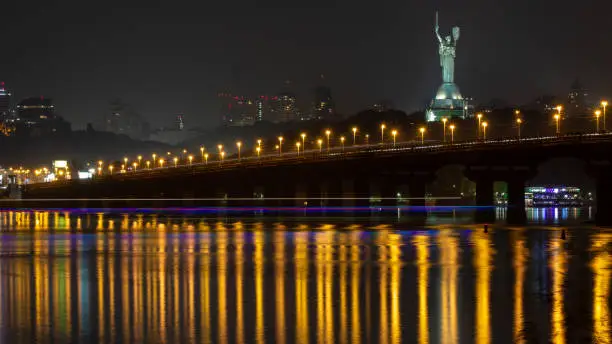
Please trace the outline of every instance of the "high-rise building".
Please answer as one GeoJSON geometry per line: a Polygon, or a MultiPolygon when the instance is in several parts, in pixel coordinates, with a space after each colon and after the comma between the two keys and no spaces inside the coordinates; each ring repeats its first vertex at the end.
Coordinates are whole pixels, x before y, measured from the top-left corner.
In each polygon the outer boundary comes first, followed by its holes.
{"type": "Polygon", "coordinates": [[[4,121],[10,114],[10,105],[11,95],[10,91],[6,89],[5,84],[4,82],[0,82],[0,116],[4,121]]]}
{"type": "Polygon", "coordinates": [[[572,84],[568,96],[566,106],[566,114],[571,117],[578,116],[590,116],[590,111],[587,100],[588,96],[588,93],[577,78],[572,84]]]}
{"type": "Polygon", "coordinates": [[[324,86],[317,86],[314,91],[314,98],[312,115],[313,119],[320,119],[332,117],[335,113],[335,105],[331,93],[331,88],[324,86]]]}
{"type": "Polygon", "coordinates": [[[16,117],[13,122],[17,135],[26,134],[32,136],[38,136],[46,134],[59,132],[61,133],[70,131],[70,124],[55,113],[55,107],[51,98],[46,98],[42,97],[33,97],[22,100],[17,106],[17,112],[16,117]]]}
{"type": "Polygon", "coordinates": [[[300,113],[296,103],[297,101],[295,94],[288,92],[284,92],[276,96],[272,97],[271,102],[271,113],[272,121],[276,123],[282,123],[294,121],[300,118],[300,113]]]}
{"type": "Polygon", "coordinates": [[[259,112],[260,103],[257,101],[244,96],[237,96],[226,93],[221,93],[217,95],[221,101],[222,120],[225,125],[230,126],[250,126],[255,124],[255,123],[260,115],[263,119],[263,103],[261,106],[262,112],[259,112]]]}

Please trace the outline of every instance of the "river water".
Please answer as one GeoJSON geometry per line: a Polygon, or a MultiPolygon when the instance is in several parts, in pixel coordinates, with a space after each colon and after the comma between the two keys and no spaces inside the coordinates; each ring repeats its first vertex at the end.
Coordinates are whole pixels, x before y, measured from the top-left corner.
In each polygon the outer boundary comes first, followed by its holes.
{"type": "Polygon", "coordinates": [[[610,284],[612,269],[612,230],[594,227],[588,220],[595,213],[587,209],[548,209],[528,211],[529,225],[520,228],[503,225],[504,211],[498,211],[499,222],[487,226],[471,224],[469,211],[459,208],[434,211],[423,224],[412,224],[409,215],[398,212],[346,215],[341,214],[267,213],[250,214],[191,209],[122,211],[107,213],[98,210],[10,211],[0,212],[0,343],[483,343],[611,343],[610,284]]]}

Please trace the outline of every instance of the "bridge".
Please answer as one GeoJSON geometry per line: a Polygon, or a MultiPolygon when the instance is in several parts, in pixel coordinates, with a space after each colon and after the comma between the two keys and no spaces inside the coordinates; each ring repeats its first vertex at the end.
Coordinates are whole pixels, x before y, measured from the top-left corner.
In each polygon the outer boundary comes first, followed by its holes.
{"type": "Polygon", "coordinates": [[[396,206],[398,188],[402,185],[408,186],[410,205],[425,206],[426,185],[435,180],[437,171],[446,165],[463,165],[465,176],[476,184],[476,206],[493,206],[493,183],[498,180],[508,184],[508,222],[522,223],[525,219],[524,190],[526,182],[537,174],[538,165],[552,158],[576,158],[585,162],[588,175],[596,180],[597,212],[596,221],[600,224],[612,225],[612,201],[612,133],[597,133],[523,138],[504,138],[446,143],[436,142],[405,142],[334,147],[319,147],[309,150],[283,153],[279,150],[266,155],[212,159],[196,163],[191,160],[172,163],[162,166],[99,175],[91,180],[72,180],[28,185],[24,192],[24,200],[41,201],[52,199],[79,200],[104,199],[139,199],[158,200],[161,205],[164,199],[185,199],[184,205],[198,205],[221,200],[227,205],[243,205],[274,200],[274,205],[289,206],[319,205],[330,206],[350,205],[355,206],[368,206],[372,195],[380,196],[383,206],[396,206]]]}

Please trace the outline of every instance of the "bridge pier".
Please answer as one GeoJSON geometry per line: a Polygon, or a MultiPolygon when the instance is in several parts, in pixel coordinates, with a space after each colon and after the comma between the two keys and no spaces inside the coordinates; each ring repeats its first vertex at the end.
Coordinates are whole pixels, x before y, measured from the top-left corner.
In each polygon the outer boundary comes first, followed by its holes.
{"type": "Polygon", "coordinates": [[[371,188],[370,187],[370,180],[366,178],[357,178],[353,180],[353,197],[355,198],[352,203],[356,207],[369,207],[370,205],[371,188]]]}
{"type": "Polygon", "coordinates": [[[522,178],[519,176],[506,180],[507,184],[508,199],[507,214],[507,223],[512,224],[522,224],[526,223],[527,218],[526,214],[525,203],[525,186],[527,178],[522,178]]]}
{"type": "Polygon", "coordinates": [[[595,221],[598,226],[612,226],[612,161],[608,160],[604,160],[602,161],[589,161],[586,167],[588,176],[589,175],[596,180],[596,210],[595,221]]]}

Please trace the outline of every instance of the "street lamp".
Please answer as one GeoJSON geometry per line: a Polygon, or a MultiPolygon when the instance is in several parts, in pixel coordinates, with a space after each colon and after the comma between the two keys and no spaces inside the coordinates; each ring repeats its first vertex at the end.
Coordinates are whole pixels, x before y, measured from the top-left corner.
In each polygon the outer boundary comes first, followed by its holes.
{"type": "Polygon", "coordinates": [[[125,157],[124,157],[123,161],[124,159],[124,164],[127,165],[128,159],[129,158],[125,157]]]}
{"type": "Polygon", "coordinates": [[[159,162],[160,167],[164,168],[163,167],[165,161],[162,157],[161,159],[160,157],[159,162]]]}
{"type": "Polygon", "coordinates": [[[257,139],[258,148],[259,147],[261,147],[262,140],[261,139],[257,139]]]}
{"type": "Polygon", "coordinates": [[[397,130],[392,130],[391,135],[392,133],[393,139],[393,146],[397,145],[396,144],[396,142],[397,130]]]}
{"type": "Polygon", "coordinates": [[[219,152],[220,154],[223,150],[223,146],[224,145],[220,144],[217,146],[219,152]]]}
{"type": "Polygon", "coordinates": [[[419,130],[419,131],[421,135],[421,143],[424,144],[424,134],[426,130],[425,127],[421,127],[419,130]]]}
{"type": "Polygon", "coordinates": [[[317,142],[317,143],[319,147],[319,151],[321,154],[322,150],[322,143],[323,143],[322,139],[318,139],[317,142]]]}
{"type": "Polygon", "coordinates": [[[369,134],[366,134],[365,137],[365,144],[368,145],[369,143],[369,134]]]}
{"type": "Polygon", "coordinates": [[[300,134],[302,141],[302,152],[305,148],[305,141],[306,135],[305,133],[301,133],[301,136],[300,134]]]}
{"type": "Polygon", "coordinates": [[[300,148],[301,144],[298,140],[296,143],[297,153],[298,158],[300,153],[300,148]]]}
{"type": "Polygon", "coordinates": [[[330,136],[331,132],[329,129],[325,131],[325,132],[327,139],[327,150],[329,153],[330,145],[330,136]]]}
{"type": "Polygon", "coordinates": [[[202,163],[204,160],[204,150],[205,150],[204,146],[201,146],[200,149],[201,154],[202,158],[202,163]]]}
{"type": "Polygon", "coordinates": [[[477,132],[477,138],[480,138],[480,134],[481,122],[483,116],[482,113],[478,113],[477,116],[478,121],[477,132]]]}
{"type": "Polygon", "coordinates": [[[133,165],[134,171],[136,171],[138,166],[138,164],[139,163],[135,162],[131,165],[133,165]]]}
{"type": "Polygon", "coordinates": [[[240,141],[236,142],[236,143],[238,150],[238,160],[241,160],[241,149],[242,143],[243,142],[240,141]]]}
{"type": "Polygon", "coordinates": [[[206,165],[208,164],[208,160],[209,154],[207,153],[204,154],[205,163],[206,165]]]}
{"type": "Polygon", "coordinates": [[[454,124],[450,124],[449,128],[451,132],[451,143],[455,142],[454,141],[454,134],[455,126],[454,124]]]}
{"type": "Polygon", "coordinates": [[[279,155],[282,155],[282,146],[283,138],[281,135],[279,138],[278,136],[279,144],[279,155]]]}
{"type": "Polygon", "coordinates": [[[596,110],[595,112],[596,122],[596,133],[599,133],[599,117],[601,116],[601,112],[600,110],[596,110]]]}
{"type": "Polygon", "coordinates": [[[142,160],[142,156],[140,155],[137,156],[138,164],[139,165],[140,165],[142,160]]]}
{"type": "Polygon", "coordinates": [[[112,172],[114,167],[111,163],[111,166],[110,164],[108,168],[109,168],[110,175],[111,174],[112,176],[112,172]]]}
{"type": "Polygon", "coordinates": [[[486,130],[488,126],[488,124],[485,120],[485,122],[482,122],[483,139],[484,140],[486,140],[486,130]]]}
{"type": "Polygon", "coordinates": [[[153,153],[152,155],[152,159],[155,166],[155,162],[158,160],[156,160],[157,154],[153,153]]]}
{"type": "Polygon", "coordinates": [[[220,163],[222,163],[224,159],[225,153],[223,150],[220,154],[220,159],[221,157],[220,163]]]}
{"type": "Polygon", "coordinates": [[[353,127],[352,129],[353,135],[353,145],[356,145],[356,137],[357,127],[353,127]]]}
{"type": "Polygon", "coordinates": [[[100,160],[98,162],[99,167],[102,167],[103,166],[103,162],[104,161],[100,160]]]}
{"type": "Polygon", "coordinates": [[[521,118],[517,118],[516,120],[518,133],[518,138],[520,141],[521,137],[521,128],[522,120],[521,118]]]}
{"type": "Polygon", "coordinates": [[[179,160],[178,157],[174,157],[173,159],[174,163],[174,166],[177,167],[178,161],[179,160]]]}
{"type": "Polygon", "coordinates": [[[259,147],[256,147],[256,149],[258,160],[260,157],[260,155],[261,147],[257,146],[259,147]]]}
{"type": "Polygon", "coordinates": [[[385,124],[381,124],[380,129],[381,127],[381,144],[384,143],[384,131],[386,127],[385,124]]]}
{"type": "Polygon", "coordinates": [[[603,108],[603,130],[605,131],[607,130],[606,123],[606,110],[608,103],[606,100],[603,100],[601,103],[601,104],[603,108]]]}
{"type": "Polygon", "coordinates": [[[556,114],[555,113],[554,118],[556,122],[556,134],[559,135],[560,133],[560,118],[561,118],[560,114],[556,114]]]}
{"type": "Polygon", "coordinates": [[[150,169],[150,161],[148,160],[147,159],[146,164],[147,169],[150,169]]]}
{"type": "Polygon", "coordinates": [[[188,158],[190,167],[192,165],[193,157],[193,155],[189,155],[188,158]]]}
{"type": "Polygon", "coordinates": [[[446,124],[448,120],[445,116],[443,119],[442,117],[443,129],[443,142],[446,142],[446,124]]]}
{"type": "Polygon", "coordinates": [[[344,153],[344,146],[345,138],[346,137],[342,136],[340,138],[342,150],[344,153]]]}

